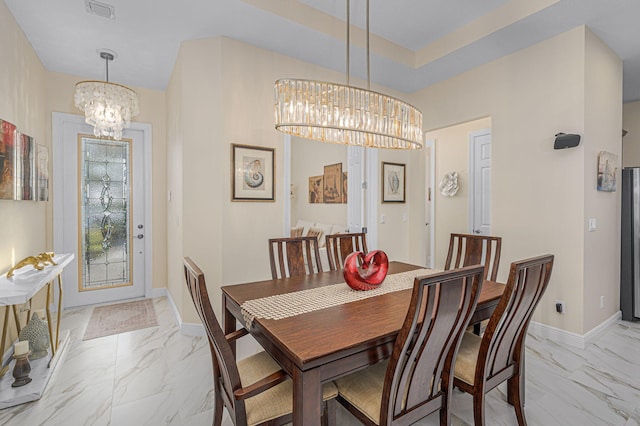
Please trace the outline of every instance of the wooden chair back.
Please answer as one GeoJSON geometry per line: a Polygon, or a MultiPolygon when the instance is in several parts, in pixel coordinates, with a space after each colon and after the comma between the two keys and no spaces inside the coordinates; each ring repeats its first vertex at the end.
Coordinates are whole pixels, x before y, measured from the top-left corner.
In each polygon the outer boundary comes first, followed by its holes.
{"type": "Polygon", "coordinates": [[[214,391],[219,393],[235,424],[246,424],[246,413],[244,401],[234,399],[234,391],[242,387],[240,378],[233,351],[216,317],[211,305],[206,285],[204,274],[201,270],[189,257],[184,257],[184,268],[186,283],[193,302],[207,334],[213,365],[214,391]]]}
{"type": "Polygon", "coordinates": [[[269,250],[271,271],[273,279],[312,274],[322,272],[322,268],[319,251],[317,236],[305,236],[303,237],[296,237],[269,239],[269,250]]]}
{"type": "Polygon", "coordinates": [[[440,410],[441,424],[449,424],[450,410],[450,401],[453,384],[453,364],[464,331],[475,310],[483,279],[483,266],[472,266],[415,279],[410,305],[404,323],[396,340],[386,373],[380,413],[380,425],[411,424],[432,412],[440,410]]]}
{"type": "Polygon", "coordinates": [[[485,268],[484,273],[484,279],[496,282],[501,252],[501,237],[465,234],[458,234],[452,233],[450,237],[450,242],[444,270],[447,270],[479,264],[483,264],[485,268]]]}
{"type": "Polygon", "coordinates": [[[326,236],[326,247],[330,270],[338,270],[343,269],[345,260],[348,255],[356,251],[361,251],[366,254],[367,253],[366,234],[364,233],[345,233],[343,234],[334,234],[326,236]]]}
{"type": "Polygon", "coordinates": [[[522,365],[520,361],[523,355],[524,344],[528,327],[533,314],[548,285],[553,265],[554,255],[545,255],[512,263],[506,288],[496,309],[492,315],[482,338],[474,379],[476,384],[486,382],[484,389],[485,393],[509,377],[519,373],[518,368],[522,365]]]}

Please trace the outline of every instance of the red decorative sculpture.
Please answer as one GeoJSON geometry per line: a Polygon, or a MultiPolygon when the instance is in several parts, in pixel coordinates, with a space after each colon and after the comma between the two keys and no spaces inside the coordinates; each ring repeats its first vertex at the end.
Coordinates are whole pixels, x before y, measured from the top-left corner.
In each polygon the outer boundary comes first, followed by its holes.
{"type": "Polygon", "coordinates": [[[349,254],[345,260],[343,275],[346,283],[353,289],[362,291],[375,289],[380,285],[386,276],[388,271],[388,259],[387,254],[380,250],[374,250],[365,255],[360,251],[349,254]],[[360,268],[357,266],[361,264],[360,268]]]}

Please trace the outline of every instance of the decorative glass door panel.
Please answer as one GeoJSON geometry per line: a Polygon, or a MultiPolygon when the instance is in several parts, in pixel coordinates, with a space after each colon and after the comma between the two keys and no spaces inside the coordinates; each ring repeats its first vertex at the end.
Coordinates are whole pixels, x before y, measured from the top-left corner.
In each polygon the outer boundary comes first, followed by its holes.
{"type": "Polygon", "coordinates": [[[131,211],[132,207],[131,184],[131,140],[119,140],[101,139],[86,135],[79,135],[79,211],[79,225],[78,240],[80,256],[78,290],[82,291],[104,289],[132,285],[132,240],[131,211]]]}

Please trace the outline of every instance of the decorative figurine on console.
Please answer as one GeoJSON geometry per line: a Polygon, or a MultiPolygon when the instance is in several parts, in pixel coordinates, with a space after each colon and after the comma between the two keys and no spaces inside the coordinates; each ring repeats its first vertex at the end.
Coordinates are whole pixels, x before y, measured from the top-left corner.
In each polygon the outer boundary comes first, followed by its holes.
{"type": "Polygon", "coordinates": [[[32,265],[36,270],[43,270],[47,264],[54,265],[58,264],[53,260],[54,254],[53,252],[44,252],[34,256],[29,256],[23,259],[10,269],[7,273],[6,277],[9,278],[13,276],[15,271],[16,270],[28,265],[32,265]]]}
{"type": "Polygon", "coordinates": [[[31,354],[28,359],[32,360],[38,359],[47,355],[50,344],[50,340],[48,328],[48,323],[39,317],[38,313],[34,312],[28,324],[19,332],[19,341],[28,341],[31,354]]]}
{"type": "Polygon", "coordinates": [[[388,270],[388,257],[382,250],[375,250],[370,252],[365,256],[363,252],[356,252],[349,254],[345,260],[343,275],[347,284],[353,289],[363,291],[378,288],[385,278],[388,270]],[[358,265],[361,265],[359,269],[358,265]]]}

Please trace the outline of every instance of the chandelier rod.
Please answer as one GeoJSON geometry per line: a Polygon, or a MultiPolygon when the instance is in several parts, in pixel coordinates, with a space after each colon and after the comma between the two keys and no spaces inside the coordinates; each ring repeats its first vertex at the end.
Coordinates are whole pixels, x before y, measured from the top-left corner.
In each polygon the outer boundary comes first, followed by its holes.
{"type": "Polygon", "coordinates": [[[350,0],[347,0],[346,3],[347,8],[346,13],[346,20],[347,24],[346,33],[346,77],[346,85],[350,87],[350,0]]]}
{"type": "Polygon", "coordinates": [[[105,59],[106,77],[106,82],[109,82],[109,61],[114,59],[114,55],[108,52],[104,51],[100,52],[100,57],[104,59],[105,59]]]}
{"type": "Polygon", "coordinates": [[[370,41],[369,18],[369,0],[366,0],[366,49],[367,71],[367,89],[369,90],[371,89],[370,78],[370,41]]]}

